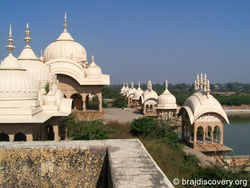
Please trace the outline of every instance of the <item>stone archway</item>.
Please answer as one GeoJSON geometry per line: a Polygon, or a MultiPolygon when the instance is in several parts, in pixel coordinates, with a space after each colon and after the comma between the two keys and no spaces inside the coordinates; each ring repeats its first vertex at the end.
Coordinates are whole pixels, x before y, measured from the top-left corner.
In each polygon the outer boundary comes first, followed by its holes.
{"type": "Polygon", "coordinates": [[[93,110],[97,111],[101,110],[99,108],[100,101],[101,102],[97,95],[95,93],[91,93],[87,95],[86,98],[86,110],[93,110]]]}
{"type": "Polygon", "coordinates": [[[9,137],[8,134],[2,133],[0,133],[0,141],[9,141],[9,137]]]}
{"type": "Polygon", "coordinates": [[[26,141],[27,139],[26,140],[26,135],[24,133],[20,132],[16,133],[14,137],[14,141],[26,141]]]}
{"type": "Polygon", "coordinates": [[[80,94],[76,93],[70,96],[72,97],[69,98],[73,99],[72,104],[72,109],[82,110],[83,108],[83,103],[82,96],[80,94]]]}

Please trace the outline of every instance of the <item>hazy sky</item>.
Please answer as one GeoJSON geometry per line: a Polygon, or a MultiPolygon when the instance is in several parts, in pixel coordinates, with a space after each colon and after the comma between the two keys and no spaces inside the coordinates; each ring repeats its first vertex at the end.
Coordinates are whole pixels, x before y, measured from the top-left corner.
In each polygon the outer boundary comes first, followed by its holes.
{"type": "Polygon", "coordinates": [[[110,74],[112,84],[128,81],[143,82],[150,80],[154,83],[162,83],[166,78],[171,83],[192,83],[197,73],[206,72],[211,83],[236,81],[250,83],[250,1],[246,0],[153,0],[116,0],[112,1],[102,0],[13,0],[0,0],[0,59],[2,60],[7,54],[6,46],[8,37],[9,23],[12,23],[14,43],[16,47],[14,53],[17,57],[25,45],[23,40],[26,22],[30,23],[31,37],[31,45],[36,54],[40,57],[40,50],[56,39],[63,30],[63,21],[65,9],[68,15],[68,30],[74,38],[86,48],[88,56],[90,62],[91,55],[95,55],[96,63],[102,68],[103,73],[110,74]]]}

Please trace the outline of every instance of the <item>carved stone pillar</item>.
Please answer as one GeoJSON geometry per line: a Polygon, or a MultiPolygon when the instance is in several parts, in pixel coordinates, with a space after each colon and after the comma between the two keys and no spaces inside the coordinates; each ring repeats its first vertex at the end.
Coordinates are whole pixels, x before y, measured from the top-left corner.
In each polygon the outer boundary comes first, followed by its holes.
{"type": "Polygon", "coordinates": [[[212,127],[211,132],[211,144],[215,143],[214,142],[213,134],[214,130],[214,127],[212,127]]]}
{"type": "Polygon", "coordinates": [[[102,93],[97,93],[99,94],[96,94],[98,98],[99,104],[98,111],[101,112],[102,112],[102,93]]]}
{"type": "Polygon", "coordinates": [[[8,135],[9,137],[9,141],[12,142],[14,141],[14,134],[10,134],[8,135]]]}
{"type": "Polygon", "coordinates": [[[197,128],[195,123],[194,125],[194,145],[196,145],[197,139],[197,128]]]}
{"type": "Polygon", "coordinates": [[[208,128],[203,126],[203,144],[205,144],[206,138],[206,129],[208,128]]]}
{"type": "Polygon", "coordinates": [[[220,127],[220,144],[223,145],[223,124],[221,124],[220,127]]]}
{"type": "Polygon", "coordinates": [[[83,103],[82,102],[83,107],[82,105],[82,111],[85,112],[86,110],[86,100],[87,94],[85,93],[83,93],[81,94],[83,103]]]}
{"type": "Polygon", "coordinates": [[[59,141],[60,140],[59,131],[58,125],[53,125],[54,139],[54,141],[59,141]]]}
{"type": "Polygon", "coordinates": [[[33,136],[31,132],[30,134],[26,134],[26,140],[29,141],[33,141],[33,136]]]}

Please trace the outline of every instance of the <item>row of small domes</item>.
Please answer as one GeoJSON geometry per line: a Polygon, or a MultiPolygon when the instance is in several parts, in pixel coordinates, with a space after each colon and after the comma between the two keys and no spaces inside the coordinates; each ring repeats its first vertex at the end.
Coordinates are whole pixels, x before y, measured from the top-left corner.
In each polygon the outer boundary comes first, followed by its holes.
{"type": "Polygon", "coordinates": [[[126,88],[124,84],[122,90],[121,88],[121,93],[127,93],[127,97],[128,96],[131,94],[134,94],[133,99],[138,100],[144,100],[141,102],[143,102],[149,99],[154,99],[158,101],[158,107],[167,108],[165,107],[170,107],[170,106],[175,108],[176,106],[176,100],[175,96],[170,93],[168,89],[168,83],[166,80],[166,88],[164,92],[158,97],[158,94],[152,89],[152,85],[151,81],[148,81],[147,88],[147,90],[143,91],[140,87],[140,82],[138,85],[138,89],[134,89],[133,83],[131,84],[131,88],[128,87],[128,84],[126,88]]]}

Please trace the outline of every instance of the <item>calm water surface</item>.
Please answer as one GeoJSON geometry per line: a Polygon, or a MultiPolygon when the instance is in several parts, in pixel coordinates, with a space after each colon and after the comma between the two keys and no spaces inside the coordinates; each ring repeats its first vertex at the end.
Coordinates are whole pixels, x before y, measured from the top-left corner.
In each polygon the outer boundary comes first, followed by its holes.
{"type": "Polygon", "coordinates": [[[224,124],[224,145],[231,147],[233,150],[234,151],[229,154],[236,155],[250,155],[250,117],[231,117],[230,119],[229,117],[230,125],[224,124]]]}

